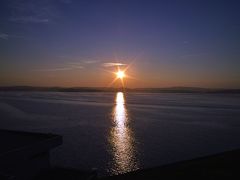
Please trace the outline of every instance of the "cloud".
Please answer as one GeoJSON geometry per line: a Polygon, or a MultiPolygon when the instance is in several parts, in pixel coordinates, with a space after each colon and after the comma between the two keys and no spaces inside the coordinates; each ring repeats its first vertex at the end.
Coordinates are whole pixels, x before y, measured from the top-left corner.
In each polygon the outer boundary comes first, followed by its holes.
{"type": "Polygon", "coordinates": [[[69,60],[73,60],[73,62],[68,63],[71,64],[76,64],[80,65],[85,64],[94,64],[100,62],[100,60],[93,59],[89,58],[83,58],[75,56],[67,55],[57,55],[58,58],[69,60]]]}
{"type": "Polygon", "coordinates": [[[22,23],[48,23],[54,21],[55,19],[60,17],[60,10],[58,4],[61,3],[68,4],[72,2],[69,0],[63,0],[59,1],[51,0],[38,0],[40,1],[34,0],[13,0],[9,3],[10,11],[11,15],[10,16],[9,21],[13,22],[22,23]]]}
{"type": "Polygon", "coordinates": [[[79,63],[67,63],[66,65],[62,67],[52,68],[51,68],[35,69],[34,71],[50,72],[62,71],[66,71],[79,69],[83,69],[85,67],[83,66],[79,63]]]}
{"type": "Polygon", "coordinates": [[[0,39],[6,40],[13,39],[13,38],[16,39],[21,39],[30,40],[33,38],[25,37],[27,36],[17,35],[12,34],[2,33],[0,31],[0,39]]]}
{"type": "Polygon", "coordinates": [[[83,64],[79,63],[68,63],[68,65],[66,65],[72,69],[82,69],[85,67],[81,65],[83,64]]]}
{"type": "Polygon", "coordinates": [[[69,68],[65,67],[67,68],[57,68],[43,69],[36,69],[33,71],[40,71],[45,72],[49,72],[62,71],[70,70],[73,68],[69,68]]]}
{"type": "Polygon", "coordinates": [[[103,63],[102,66],[107,67],[120,66],[126,66],[126,64],[121,63],[117,63],[109,62],[107,63],[103,63]]]}
{"type": "Polygon", "coordinates": [[[9,35],[4,33],[1,33],[0,31],[0,39],[7,40],[9,39],[9,35]]]}
{"type": "Polygon", "coordinates": [[[74,66],[81,66],[83,64],[80,62],[68,62],[67,65],[74,66]]]}
{"type": "Polygon", "coordinates": [[[10,21],[14,22],[25,23],[48,23],[50,20],[46,18],[40,18],[32,16],[26,16],[24,17],[14,17],[10,18],[10,21]]]}
{"type": "MultiPolygon", "coordinates": [[[[81,60],[78,62],[71,62],[68,64],[75,64],[79,65],[84,64],[94,64],[100,62],[97,60],[81,60]]],[[[70,58],[72,57],[62,56],[62,58],[67,59],[79,59],[77,58],[72,58],[74,57],[70,58]]]]}
{"type": "Polygon", "coordinates": [[[98,60],[87,60],[82,62],[85,62],[83,63],[89,64],[93,64],[99,62],[98,60]]]}

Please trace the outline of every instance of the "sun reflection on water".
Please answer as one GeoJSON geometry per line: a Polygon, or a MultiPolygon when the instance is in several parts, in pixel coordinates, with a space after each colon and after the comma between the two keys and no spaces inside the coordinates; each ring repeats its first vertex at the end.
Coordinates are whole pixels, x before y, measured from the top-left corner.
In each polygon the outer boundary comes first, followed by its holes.
{"type": "Polygon", "coordinates": [[[113,109],[112,115],[113,123],[114,124],[111,130],[110,139],[110,143],[112,147],[113,164],[111,168],[112,174],[119,174],[131,171],[138,169],[138,163],[136,159],[136,151],[134,143],[134,136],[129,126],[129,119],[127,110],[125,104],[124,94],[122,92],[118,92],[116,95],[115,103],[116,103],[113,109]]]}

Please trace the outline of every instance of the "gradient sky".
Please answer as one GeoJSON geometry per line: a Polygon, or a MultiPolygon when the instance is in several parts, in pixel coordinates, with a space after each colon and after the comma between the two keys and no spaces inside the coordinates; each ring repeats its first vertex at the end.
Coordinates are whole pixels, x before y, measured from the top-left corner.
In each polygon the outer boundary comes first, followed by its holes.
{"type": "Polygon", "coordinates": [[[185,1],[181,0],[144,0],[47,0],[2,0],[0,7],[0,86],[17,85],[54,86],[109,86],[115,75],[109,72],[116,69],[115,63],[122,63],[121,69],[131,64],[127,72],[133,79],[126,79],[127,87],[158,87],[181,86],[240,88],[240,1],[202,0],[185,1]]]}

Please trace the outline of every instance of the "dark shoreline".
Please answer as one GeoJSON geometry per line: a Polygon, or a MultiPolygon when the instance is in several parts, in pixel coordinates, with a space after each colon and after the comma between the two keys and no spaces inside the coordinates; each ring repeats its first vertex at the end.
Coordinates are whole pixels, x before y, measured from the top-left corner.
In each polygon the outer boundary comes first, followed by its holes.
{"type": "Polygon", "coordinates": [[[226,89],[222,88],[217,89],[209,88],[188,87],[179,87],[159,88],[116,88],[96,87],[44,87],[24,86],[4,86],[0,87],[0,92],[19,91],[40,92],[116,92],[121,91],[128,92],[149,93],[197,93],[218,94],[240,94],[240,89],[226,89]]]}

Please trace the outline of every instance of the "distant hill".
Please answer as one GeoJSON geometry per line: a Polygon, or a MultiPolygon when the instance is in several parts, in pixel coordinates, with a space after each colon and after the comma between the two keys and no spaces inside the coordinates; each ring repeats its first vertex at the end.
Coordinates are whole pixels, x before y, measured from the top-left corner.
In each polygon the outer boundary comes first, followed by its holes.
{"type": "Polygon", "coordinates": [[[240,89],[213,89],[209,88],[189,87],[178,87],[158,88],[126,88],[124,89],[120,88],[116,88],[96,87],[44,87],[24,86],[2,86],[1,88],[0,86],[0,91],[36,91],[57,92],[115,92],[119,91],[132,92],[136,92],[157,93],[236,93],[240,93],[240,89]]]}
{"type": "Polygon", "coordinates": [[[190,87],[170,87],[168,88],[141,88],[133,89],[134,91],[143,92],[162,93],[240,93],[240,89],[218,89],[208,88],[190,87]]]}

